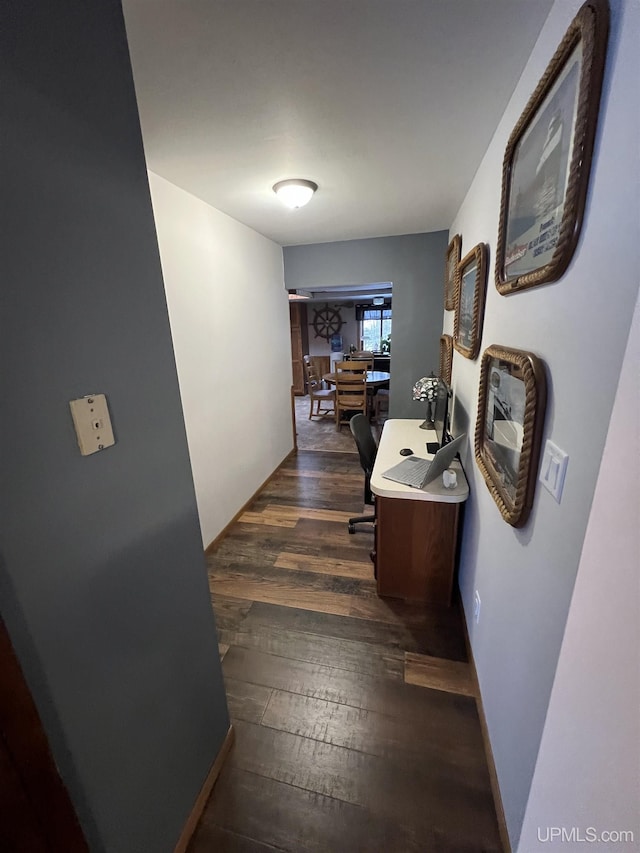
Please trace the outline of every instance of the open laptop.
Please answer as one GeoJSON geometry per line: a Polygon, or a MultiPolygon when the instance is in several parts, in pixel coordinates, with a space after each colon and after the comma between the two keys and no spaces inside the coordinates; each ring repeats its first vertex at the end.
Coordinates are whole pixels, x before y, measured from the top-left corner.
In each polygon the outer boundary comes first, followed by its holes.
{"type": "Polygon", "coordinates": [[[463,442],[466,438],[466,434],[462,434],[438,450],[433,459],[429,460],[415,456],[408,456],[404,460],[381,474],[382,477],[414,488],[422,489],[437,478],[448,468],[461,447],[463,442]]]}

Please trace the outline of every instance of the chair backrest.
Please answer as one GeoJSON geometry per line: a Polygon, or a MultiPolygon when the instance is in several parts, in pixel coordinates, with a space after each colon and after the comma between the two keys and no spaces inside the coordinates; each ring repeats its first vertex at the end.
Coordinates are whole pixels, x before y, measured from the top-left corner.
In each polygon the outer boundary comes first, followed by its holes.
{"type": "Polygon", "coordinates": [[[361,361],[350,360],[346,361],[342,361],[336,362],[336,372],[360,373],[364,373],[369,369],[370,369],[366,361],[361,361]]]}
{"type": "Polygon", "coordinates": [[[377,445],[368,418],[363,414],[360,413],[353,416],[350,421],[350,429],[355,440],[359,455],[361,465],[366,475],[368,484],[374,465],[377,453],[377,445]]]}
{"type": "Polygon", "coordinates": [[[315,366],[310,356],[306,355],[303,358],[304,371],[307,383],[309,387],[319,387],[321,384],[320,378],[317,373],[315,366]]]}
{"type": "Polygon", "coordinates": [[[362,401],[366,402],[366,376],[362,373],[353,373],[343,372],[335,374],[335,385],[337,398],[348,397],[349,401],[362,398],[362,401]]]}
{"type": "Polygon", "coordinates": [[[373,370],[374,358],[373,352],[367,351],[357,351],[351,354],[351,360],[361,362],[366,362],[369,370],[373,370]]]}

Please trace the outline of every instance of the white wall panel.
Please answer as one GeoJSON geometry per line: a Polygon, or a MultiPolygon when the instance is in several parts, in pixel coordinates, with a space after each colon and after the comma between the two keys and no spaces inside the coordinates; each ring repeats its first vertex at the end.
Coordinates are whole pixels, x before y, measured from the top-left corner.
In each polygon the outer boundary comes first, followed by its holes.
{"type": "Polygon", "coordinates": [[[282,249],[271,241],[151,172],[150,183],[180,387],[204,546],[210,543],[288,454],[293,447],[290,397],[291,359],[288,302],[284,287],[282,249]]]}

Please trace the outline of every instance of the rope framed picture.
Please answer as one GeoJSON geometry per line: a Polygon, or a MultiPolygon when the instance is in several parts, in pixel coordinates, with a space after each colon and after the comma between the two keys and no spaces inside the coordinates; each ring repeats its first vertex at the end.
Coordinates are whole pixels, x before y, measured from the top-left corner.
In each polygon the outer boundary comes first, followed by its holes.
{"type": "Polygon", "coordinates": [[[607,0],[587,0],[574,18],[512,132],[507,144],[503,165],[501,202],[495,268],[495,281],[498,291],[504,295],[557,280],[565,273],[577,246],[583,219],[599,108],[609,28],[609,9],[607,0]]]}

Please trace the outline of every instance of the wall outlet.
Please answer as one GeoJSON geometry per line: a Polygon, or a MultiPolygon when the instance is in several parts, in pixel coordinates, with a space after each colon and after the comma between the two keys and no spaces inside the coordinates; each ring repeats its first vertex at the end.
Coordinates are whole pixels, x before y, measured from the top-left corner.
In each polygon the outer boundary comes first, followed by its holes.
{"type": "Polygon", "coordinates": [[[481,605],[481,600],[478,592],[476,589],[474,596],[474,601],[473,614],[475,622],[479,624],[481,605]]]}
{"type": "Polygon", "coordinates": [[[89,455],[114,445],[115,441],[106,398],[104,394],[97,394],[70,401],[70,406],[80,451],[83,456],[89,455]]]}

